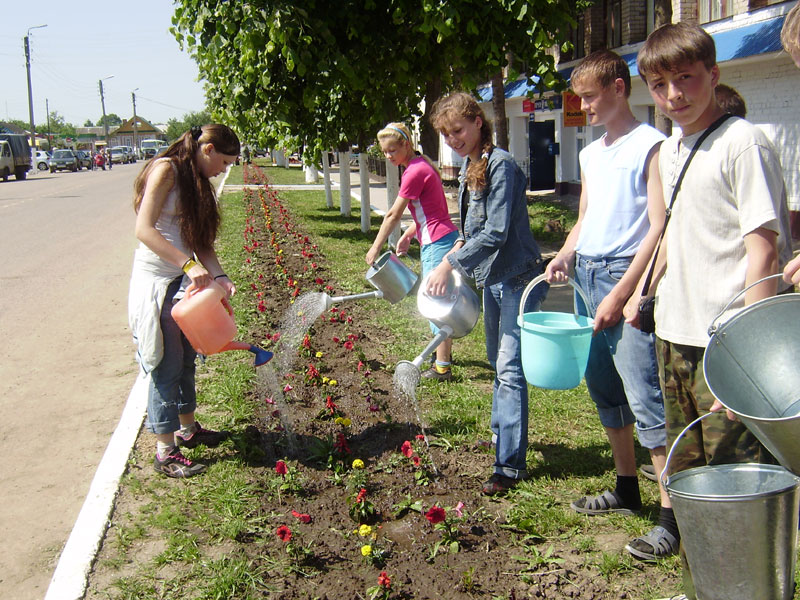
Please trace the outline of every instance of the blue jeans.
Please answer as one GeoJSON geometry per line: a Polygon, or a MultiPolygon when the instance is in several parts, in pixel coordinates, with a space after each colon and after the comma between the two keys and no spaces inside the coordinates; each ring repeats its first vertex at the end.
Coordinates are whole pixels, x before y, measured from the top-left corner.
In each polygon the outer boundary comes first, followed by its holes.
{"type": "MultiPolygon", "coordinates": [[[[454,231],[434,242],[422,246],[420,254],[422,273],[421,277],[424,278],[428,273],[436,268],[442,261],[444,257],[452,248],[458,238],[458,231],[454,231]]],[[[436,325],[430,322],[430,328],[434,335],[438,333],[439,329],[436,325]]]]}
{"type": "MultiPolygon", "coordinates": [[[[606,328],[593,337],[585,376],[588,390],[597,407],[601,423],[607,428],[621,428],[635,422],[639,443],[648,450],[666,445],[664,405],[658,373],[658,363],[654,335],[644,333],[624,322],[624,316],[616,325],[606,328]]],[[[624,275],[631,263],[631,258],[594,258],[577,255],[575,269],[575,281],[588,298],[590,304],[588,312],[581,297],[576,292],[576,305],[580,315],[593,315],[601,302],[624,275]]]]}
{"type": "Polygon", "coordinates": [[[178,277],[168,287],[160,315],[160,324],[164,345],[164,353],[161,362],[149,373],[148,382],[147,427],[149,431],[158,434],[171,433],[180,429],[179,414],[186,414],[194,412],[196,408],[195,375],[195,361],[196,353],[172,317],[173,298],[179,289],[182,277],[178,277]]]}
{"type": "MultiPolygon", "coordinates": [[[[484,288],[483,295],[484,322],[488,360],[496,373],[493,386],[491,429],[497,435],[494,473],[517,479],[527,477],[526,458],[528,443],[528,386],[522,369],[520,331],[517,320],[523,290],[536,273],[510,279],[484,288]]],[[[538,310],[549,286],[545,285],[537,285],[528,296],[524,313],[538,310]]]]}

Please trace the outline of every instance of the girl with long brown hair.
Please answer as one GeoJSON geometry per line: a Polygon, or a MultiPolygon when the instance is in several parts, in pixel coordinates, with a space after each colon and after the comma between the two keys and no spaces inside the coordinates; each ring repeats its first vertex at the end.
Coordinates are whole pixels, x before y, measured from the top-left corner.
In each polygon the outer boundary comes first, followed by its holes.
{"type": "MultiPolygon", "coordinates": [[[[522,293],[528,282],[542,272],[542,257],[530,229],[525,190],[527,179],[509,153],[493,145],[491,126],[475,99],[467,93],[456,93],[440,99],[433,107],[431,121],[449,146],[465,159],[460,172],[459,201],[463,218],[460,237],[447,257],[429,276],[428,293],[435,295],[445,295],[452,270],[474,279],[478,288],[482,288],[487,357],[496,373],[493,388],[491,428],[496,440],[496,457],[492,476],[483,484],[482,491],[486,495],[503,494],[527,475],[526,456],[528,441],[528,391],[520,356],[520,328],[517,321],[522,293]]],[[[544,286],[536,286],[528,297],[525,312],[536,310],[546,291],[544,286]]]]}
{"type": "Polygon", "coordinates": [[[196,398],[194,378],[196,353],[171,317],[171,309],[189,282],[201,289],[216,280],[231,297],[236,287],[223,271],[213,247],[220,221],[215,193],[209,180],[225,171],[238,157],[240,145],[236,134],[225,125],[211,124],[193,127],[170,146],[163,155],[148,162],[134,182],[136,219],[135,234],[140,243],[135,255],[129,294],[129,321],[137,348],[137,357],[148,389],[147,426],[157,439],[154,469],[170,477],[189,477],[205,471],[205,466],[184,457],[177,446],[194,447],[201,444],[210,447],[218,445],[228,434],[205,429],[195,420],[196,398]]]}

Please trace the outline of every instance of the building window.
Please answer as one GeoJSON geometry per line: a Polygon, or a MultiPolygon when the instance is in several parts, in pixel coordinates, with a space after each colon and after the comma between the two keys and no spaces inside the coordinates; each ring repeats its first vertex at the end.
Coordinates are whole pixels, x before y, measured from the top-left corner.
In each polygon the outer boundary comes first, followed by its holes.
{"type": "Polygon", "coordinates": [[[606,0],[606,36],[607,46],[611,48],[622,46],[622,0],[606,0]]]}
{"type": "Polygon", "coordinates": [[[565,60],[573,60],[585,57],[585,14],[581,14],[576,17],[576,26],[571,30],[570,41],[572,43],[573,47],[569,57],[565,60]]]}
{"type": "Polygon", "coordinates": [[[725,18],[734,14],[734,0],[698,0],[698,19],[700,23],[704,23],[725,18]]]}

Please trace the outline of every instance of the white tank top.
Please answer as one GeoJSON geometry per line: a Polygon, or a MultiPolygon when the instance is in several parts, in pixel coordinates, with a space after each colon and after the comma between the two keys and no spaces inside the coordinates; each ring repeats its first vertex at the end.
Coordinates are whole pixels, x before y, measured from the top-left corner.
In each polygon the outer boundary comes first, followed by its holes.
{"type": "Polygon", "coordinates": [[[585,256],[610,258],[615,257],[631,257],[635,255],[650,226],[647,210],[647,183],[645,177],[646,159],[652,147],[666,138],[662,133],[649,125],[642,123],[610,146],[605,145],[605,135],[582,150],[579,157],[581,169],[584,176],[583,185],[587,185],[588,201],[575,251],[585,256]]]}

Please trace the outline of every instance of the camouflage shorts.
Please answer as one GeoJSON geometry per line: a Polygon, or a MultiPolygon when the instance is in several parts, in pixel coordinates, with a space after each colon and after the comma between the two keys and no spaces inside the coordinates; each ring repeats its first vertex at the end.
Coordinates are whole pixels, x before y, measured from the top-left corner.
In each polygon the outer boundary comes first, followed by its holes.
{"type": "MultiPolygon", "coordinates": [[[[702,364],[705,348],[675,344],[657,338],[657,350],[659,362],[659,369],[664,396],[667,437],[667,445],[669,449],[683,429],[695,419],[708,412],[715,399],[708,387],[703,373],[702,364]]],[[[774,459],[741,422],[728,420],[724,410],[694,425],[683,437],[669,464],[669,472],[674,473],[691,468],[712,464],[755,462],[775,463],[774,459]]]]}

